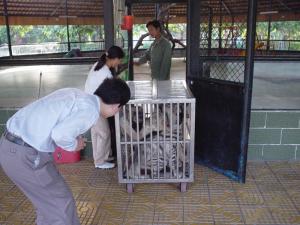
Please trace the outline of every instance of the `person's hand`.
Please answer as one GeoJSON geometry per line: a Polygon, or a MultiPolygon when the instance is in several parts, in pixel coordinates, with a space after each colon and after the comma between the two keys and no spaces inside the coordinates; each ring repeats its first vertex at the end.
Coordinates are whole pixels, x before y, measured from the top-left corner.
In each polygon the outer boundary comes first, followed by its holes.
{"type": "Polygon", "coordinates": [[[77,146],[75,150],[75,151],[79,151],[83,149],[84,149],[84,148],[86,145],[86,139],[81,136],[77,137],[77,146]]]}

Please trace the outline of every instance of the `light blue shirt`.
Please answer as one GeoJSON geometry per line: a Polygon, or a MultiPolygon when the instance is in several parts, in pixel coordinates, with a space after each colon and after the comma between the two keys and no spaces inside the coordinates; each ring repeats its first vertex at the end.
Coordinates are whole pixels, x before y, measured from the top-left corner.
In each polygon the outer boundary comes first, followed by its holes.
{"type": "Polygon", "coordinates": [[[72,88],[65,88],[56,91],[28,105],[21,109],[8,120],[6,126],[9,132],[22,138],[27,143],[39,151],[44,152],[54,152],[57,145],[58,146],[69,151],[73,151],[77,146],[77,137],[86,132],[89,128],[95,124],[100,114],[100,99],[95,95],[87,94],[78,89],[72,88]]]}

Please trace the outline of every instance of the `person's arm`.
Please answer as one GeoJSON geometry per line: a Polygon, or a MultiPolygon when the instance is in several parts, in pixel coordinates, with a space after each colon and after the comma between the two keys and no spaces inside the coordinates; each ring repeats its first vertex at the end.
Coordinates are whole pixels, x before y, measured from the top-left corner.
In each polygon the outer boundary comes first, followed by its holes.
{"type": "Polygon", "coordinates": [[[97,112],[90,112],[87,110],[77,110],[56,125],[52,130],[51,137],[57,145],[65,150],[70,151],[76,151],[81,150],[84,146],[84,139],[79,136],[84,133],[94,124],[97,119],[97,112]]]}
{"type": "Polygon", "coordinates": [[[140,65],[146,63],[146,62],[151,60],[151,55],[150,57],[151,53],[150,50],[151,52],[151,48],[152,44],[148,50],[146,50],[146,51],[141,57],[138,61],[137,64],[140,65]]]}
{"type": "Polygon", "coordinates": [[[164,80],[165,79],[169,79],[171,63],[172,53],[172,51],[170,43],[167,43],[163,52],[163,54],[161,62],[160,73],[159,73],[161,78],[164,80]]]}

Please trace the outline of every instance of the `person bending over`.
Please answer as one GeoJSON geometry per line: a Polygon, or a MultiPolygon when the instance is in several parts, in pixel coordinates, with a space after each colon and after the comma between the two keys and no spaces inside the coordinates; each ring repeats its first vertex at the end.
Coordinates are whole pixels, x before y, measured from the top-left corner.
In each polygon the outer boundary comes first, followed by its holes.
{"type": "Polygon", "coordinates": [[[36,209],[37,218],[36,221],[37,225],[80,225],[73,196],[69,188],[53,162],[53,158],[52,154],[57,146],[69,151],[79,151],[85,147],[85,142],[81,135],[85,133],[98,120],[99,116],[106,118],[114,115],[119,111],[120,107],[126,104],[130,98],[130,90],[125,82],[116,78],[104,80],[93,95],[85,93],[79,89],[71,88],[66,88],[58,90],[24,107],[14,114],[6,123],[6,130],[3,134],[0,140],[0,164],[6,174],[20,189],[30,200],[36,209]]]}

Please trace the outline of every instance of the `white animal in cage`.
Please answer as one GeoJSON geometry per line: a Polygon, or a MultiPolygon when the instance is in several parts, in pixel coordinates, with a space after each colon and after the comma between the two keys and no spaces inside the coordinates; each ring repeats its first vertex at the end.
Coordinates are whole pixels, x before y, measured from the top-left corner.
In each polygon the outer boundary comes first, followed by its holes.
{"type": "Polygon", "coordinates": [[[149,135],[146,139],[146,144],[141,144],[139,151],[140,160],[137,159],[138,155],[136,150],[135,153],[136,155],[134,163],[134,177],[136,177],[140,174],[146,174],[150,178],[155,178],[164,177],[163,174],[165,173],[169,174],[169,178],[181,177],[182,177],[182,164],[184,160],[184,153],[183,144],[176,142],[176,137],[172,136],[156,133],[152,135],[152,144],[150,144],[151,138],[149,135]],[[140,165],[137,163],[140,162],[140,165]]]}
{"type": "MultiPolygon", "coordinates": [[[[177,172],[182,170],[183,161],[186,156],[187,152],[184,152],[183,143],[178,141],[183,140],[183,110],[180,104],[163,104],[158,105],[152,105],[150,111],[145,105],[139,106],[130,105],[125,108],[125,112],[121,111],[120,114],[120,126],[122,135],[127,138],[127,141],[132,141],[132,148],[123,149],[123,153],[127,151],[127,164],[122,163],[127,166],[126,170],[128,170],[129,176],[132,178],[139,176],[144,176],[144,178],[158,178],[160,173],[165,172],[169,173],[169,177],[177,177],[177,172]]],[[[182,178],[182,172],[178,176],[182,178]]],[[[123,154],[122,158],[124,159],[125,155],[123,154]]]]}
{"type": "Polygon", "coordinates": [[[150,112],[152,113],[144,112],[142,106],[137,106],[132,105],[125,107],[125,113],[123,109],[120,112],[120,122],[121,134],[127,137],[127,141],[134,141],[141,140],[150,133],[154,131],[158,132],[162,130],[164,128],[162,127],[158,127],[157,124],[161,124],[163,123],[162,119],[164,118],[160,117],[159,118],[158,122],[157,120],[156,111],[150,112]]]}
{"type": "Polygon", "coordinates": [[[170,104],[165,104],[165,106],[161,105],[157,106],[152,110],[147,110],[143,109],[143,106],[137,106],[131,105],[125,108],[125,113],[122,109],[120,112],[120,122],[121,134],[126,135],[128,141],[131,140],[133,141],[142,140],[152,132],[164,132],[169,135],[175,132],[182,136],[183,130],[182,131],[183,125],[183,110],[181,105],[177,106],[177,104],[172,105],[170,104]]]}

